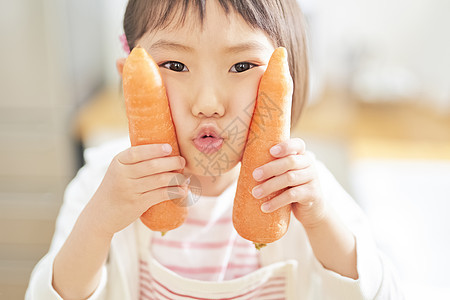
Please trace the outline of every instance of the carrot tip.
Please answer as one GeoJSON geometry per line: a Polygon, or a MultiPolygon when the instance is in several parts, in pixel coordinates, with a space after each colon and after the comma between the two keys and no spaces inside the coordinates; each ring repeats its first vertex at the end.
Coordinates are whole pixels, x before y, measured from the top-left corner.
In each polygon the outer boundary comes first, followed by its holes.
{"type": "Polygon", "coordinates": [[[263,247],[264,247],[268,244],[262,243],[254,243],[256,249],[259,250],[263,247]]]}

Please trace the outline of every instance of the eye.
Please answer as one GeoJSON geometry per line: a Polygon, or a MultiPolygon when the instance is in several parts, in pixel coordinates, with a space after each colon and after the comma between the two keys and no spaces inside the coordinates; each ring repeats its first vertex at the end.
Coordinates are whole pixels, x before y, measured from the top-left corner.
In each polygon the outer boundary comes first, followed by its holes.
{"type": "Polygon", "coordinates": [[[240,62],[232,66],[233,67],[229,70],[232,72],[239,72],[238,73],[246,71],[256,66],[257,65],[247,62],[240,62]],[[234,71],[233,70],[234,68],[234,71]]]}
{"type": "Polygon", "coordinates": [[[178,72],[188,71],[187,67],[182,63],[175,61],[170,61],[163,63],[158,66],[164,67],[173,71],[178,72]]]}

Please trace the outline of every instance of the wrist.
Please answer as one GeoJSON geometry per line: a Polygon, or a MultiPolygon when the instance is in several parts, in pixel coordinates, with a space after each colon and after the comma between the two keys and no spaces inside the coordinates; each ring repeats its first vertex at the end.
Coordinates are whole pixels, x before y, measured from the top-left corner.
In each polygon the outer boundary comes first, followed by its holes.
{"type": "Polygon", "coordinates": [[[307,233],[318,230],[327,226],[329,223],[331,219],[331,213],[327,211],[322,211],[319,216],[314,219],[314,221],[306,223],[302,223],[302,224],[304,228],[307,233]]]}
{"type": "Polygon", "coordinates": [[[328,223],[331,218],[332,212],[322,203],[324,202],[320,202],[315,204],[320,207],[314,207],[314,203],[310,208],[310,211],[304,211],[300,212],[299,210],[294,210],[294,214],[298,220],[302,224],[306,231],[313,230],[322,227],[328,223]]]}
{"type": "Polygon", "coordinates": [[[326,214],[321,220],[304,227],[314,254],[317,259],[325,268],[350,278],[357,279],[358,275],[356,265],[356,242],[353,233],[347,228],[334,211],[330,210],[326,214]]]}
{"type": "Polygon", "coordinates": [[[101,216],[100,218],[101,212],[99,215],[99,210],[95,208],[95,203],[89,202],[83,210],[78,218],[77,222],[82,229],[91,234],[93,234],[98,238],[111,241],[115,233],[104,228],[105,222],[103,222],[101,216]]]}

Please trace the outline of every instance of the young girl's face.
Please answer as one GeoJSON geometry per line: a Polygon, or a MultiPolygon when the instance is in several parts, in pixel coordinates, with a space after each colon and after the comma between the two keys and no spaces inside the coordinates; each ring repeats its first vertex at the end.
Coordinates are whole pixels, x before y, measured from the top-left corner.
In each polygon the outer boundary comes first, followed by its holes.
{"type": "Polygon", "coordinates": [[[206,10],[204,26],[202,32],[199,19],[196,13],[187,13],[185,26],[175,29],[170,27],[154,32],[148,32],[135,44],[145,48],[159,66],[162,77],[166,87],[181,154],[186,160],[185,172],[205,176],[220,176],[235,167],[241,159],[256,99],[259,82],[275,47],[267,35],[261,30],[255,30],[248,26],[239,14],[231,11],[228,17],[217,1],[206,1],[206,10]],[[223,139],[220,150],[201,152],[194,141],[203,125],[212,125],[223,139]]]}

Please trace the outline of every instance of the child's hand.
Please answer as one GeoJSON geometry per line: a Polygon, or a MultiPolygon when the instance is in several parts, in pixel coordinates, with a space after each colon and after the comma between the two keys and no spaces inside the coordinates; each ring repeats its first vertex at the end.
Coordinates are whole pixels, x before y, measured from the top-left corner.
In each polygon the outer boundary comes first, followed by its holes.
{"type": "Polygon", "coordinates": [[[263,204],[261,208],[263,212],[272,212],[279,208],[291,203],[294,215],[302,223],[304,227],[314,226],[322,221],[326,215],[323,197],[314,163],[316,162],[313,154],[305,151],[305,145],[304,141],[298,138],[294,138],[274,146],[270,150],[272,156],[279,158],[255,169],[253,175],[254,179],[263,183],[255,187],[252,192],[255,197],[259,199],[267,196],[274,192],[287,188],[284,192],[268,201],[263,204]],[[259,187],[262,193],[256,197],[256,191],[259,187]],[[278,145],[280,150],[278,154],[274,151],[278,145]],[[255,177],[259,171],[263,171],[260,177],[255,177]]]}
{"type": "Polygon", "coordinates": [[[172,152],[164,152],[163,144],[151,144],[132,147],[120,153],[114,157],[99,187],[90,202],[89,207],[95,227],[100,230],[100,234],[112,235],[126,227],[138,218],[150,207],[166,200],[181,198],[187,193],[186,178],[183,174],[171,171],[184,169],[185,159],[180,156],[174,156],[166,157],[172,152]],[[168,197],[174,193],[181,193],[179,197],[168,197]],[[171,183],[180,183],[180,185],[167,186],[171,183]]]}

